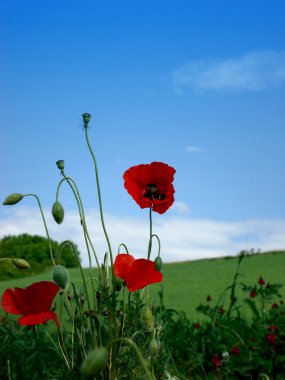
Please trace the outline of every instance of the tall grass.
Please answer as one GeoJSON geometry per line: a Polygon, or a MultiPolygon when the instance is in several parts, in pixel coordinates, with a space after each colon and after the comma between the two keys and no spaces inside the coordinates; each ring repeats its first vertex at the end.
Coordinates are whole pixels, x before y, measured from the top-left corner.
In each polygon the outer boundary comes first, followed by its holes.
{"type": "MultiPolygon", "coordinates": [[[[164,303],[167,308],[172,308],[180,311],[184,311],[189,318],[198,320],[202,317],[196,312],[196,308],[200,303],[205,301],[207,296],[211,295],[213,301],[217,300],[226,287],[230,285],[236,270],[238,259],[237,257],[227,257],[175,263],[164,264],[163,269],[164,281],[160,284],[154,284],[150,286],[153,300],[155,304],[159,304],[159,300],[158,293],[163,291],[164,303]]],[[[241,275],[237,281],[249,284],[255,284],[261,275],[267,282],[284,284],[285,251],[280,252],[272,252],[247,256],[242,262],[240,270],[241,275]]],[[[10,287],[25,287],[36,281],[51,280],[51,276],[52,270],[40,274],[26,278],[15,279],[7,281],[0,282],[0,298],[5,290],[10,287]]],[[[81,277],[78,269],[70,269],[70,280],[77,285],[81,285],[81,277]]],[[[238,287],[237,292],[238,297],[244,297],[242,290],[238,287]]],[[[285,299],[285,288],[281,288],[281,293],[285,299]]],[[[4,314],[1,309],[0,316],[4,314]]]]}

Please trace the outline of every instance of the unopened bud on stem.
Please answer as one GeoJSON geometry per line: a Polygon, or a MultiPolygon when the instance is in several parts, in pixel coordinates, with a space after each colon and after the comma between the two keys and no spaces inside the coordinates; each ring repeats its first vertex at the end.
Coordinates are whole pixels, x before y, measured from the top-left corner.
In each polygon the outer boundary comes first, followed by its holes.
{"type": "Polygon", "coordinates": [[[23,199],[23,195],[18,193],[14,193],[12,194],[11,194],[4,200],[3,205],[13,205],[19,202],[23,199]]]}
{"type": "Polygon", "coordinates": [[[13,258],[15,259],[12,259],[13,264],[19,269],[29,269],[30,267],[30,265],[26,260],[18,258],[13,258]]]}
{"type": "Polygon", "coordinates": [[[82,114],[84,125],[85,126],[87,127],[89,122],[91,118],[91,114],[87,113],[84,113],[82,114]]]}

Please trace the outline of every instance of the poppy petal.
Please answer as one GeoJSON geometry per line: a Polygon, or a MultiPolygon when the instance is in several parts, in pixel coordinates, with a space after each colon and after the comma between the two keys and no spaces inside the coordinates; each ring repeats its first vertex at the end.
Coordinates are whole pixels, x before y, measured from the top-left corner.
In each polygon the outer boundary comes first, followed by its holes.
{"type": "Polygon", "coordinates": [[[135,260],[135,259],[132,255],[126,254],[118,254],[116,257],[114,264],[114,272],[115,276],[122,279],[126,282],[127,282],[128,273],[129,273],[131,266],[135,260]]]}
{"type": "Polygon", "coordinates": [[[22,317],[18,319],[18,323],[23,326],[32,325],[41,324],[45,323],[50,320],[54,320],[57,326],[59,326],[59,324],[56,313],[51,311],[46,311],[46,312],[35,314],[31,314],[23,316],[22,317]]]}
{"type": "Polygon", "coordinates": [[[163,277],[162,273],[156,270],[154,261],[143,259],[139,259],[134,261],[129,272],[127,276],[127,287],[130,292],[133,292],[142,288],[150,284],[160,282],[162,281],[163,277]]]}
{"type": "Polygon", "coordinates": [[[129,168],[123,175],[125,188],[141,208],[153,208],[153,210],[161,214],[165,212],[173,203],[174,199],[173,195],[175,191],[172,184],[176,170],[163,162],[153,162],[150,164],[143,164],[129,168]]]}
{"type": "Polygon", "coordinates": [[[3,309],[7,312],[11,312],[7,310],[11,310],[12,314],[20,314],[24,315],[37,314],[49,311],[54,298],[60,288],[54,283],[47,281],[43,281],[41,282],[33,283],[33,284],[24,289],[15,287],[15,290],[11,289],[7,289],[4,294],[2,298],[2,303],[3,309]]]}
{"type": "Polygon", "coordinates": [[[17,314],[21,314],[21,312],[20,312],[15,304],[15,294],[13,290],[14,289],[6,289],[2,297],[1,305],[3,309],[6,313],[17,314]]]}

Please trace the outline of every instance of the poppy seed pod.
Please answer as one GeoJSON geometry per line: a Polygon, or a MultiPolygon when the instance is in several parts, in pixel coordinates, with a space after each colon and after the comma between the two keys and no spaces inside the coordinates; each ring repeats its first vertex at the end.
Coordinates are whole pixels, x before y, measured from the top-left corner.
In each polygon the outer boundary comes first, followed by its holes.
{"type": "Polygon", "coordinates": [[[154,336],[153,337],[150,342],[149,345],[149,350],[151,355],[153,356],[157,355],[159,349],[157,340],[156,340],[154,336]]]}
{"type": "Polygon", "coordinates": [[[156,270],[161,271],[162,267],[162,263],[163,264],[161,259],[160,256],[157,256],[155,260],[154,261],[156,270]]]}
{"type": "Polygon", "coordinates": [[[64,210],[60,202],[55,202],[53,205],[52,209],[52,213],[53,217],[56,222],[56,223],[61,224],[64,218],[64,210]]]}
{"type": "Polygon", "coordinates": [[[66,286],[69,278],[69,273],[67,269],[63,266],[62,265],[58,265],[54,267],[53,275],[52,276],[54,281],[60,288],[65,289],[66,286]]]}
{"type": "Polygon", "coordinates": [[[153,331],[154,325],[154,320],[152,312],[150,308],[151,307],[146,306],[143,311],[142,316],[142,322],[146,330],[150,332],[153,331]]]}
{"type": "Polygon", "coordinates": [[[58,168],[58,169],[63,170],[64,170],[64,160],[58,160],[56,163],[56,164],[58,168]]]}
{"type": "Polygon", "coordinates": [[[30,268],[30,264],[26,261],[27,260],[15,258],[13,259],[12,260],[13,264],[19,269],[28,269],[30,268]]]}
{"type": "Polygon", "coordinates": [[[13,205],[19,202],[23,199],[23,195],[18,193],[14,193],[12,194],[11,194],[4,200],[3,205],[13,205]]]}
{"type": "Polygon", "coordinates": [[[85,125],[87,126],[91,118],[91,114],[87,113],[83,113],[82,115],[84,124],[85,125]]]}
{"type": "Polygon", "coordinates": [[[107,367],[109,356],[107,349],[102,347],[92,351],[88,354],[86,358],[83,362],[81,366],[81,374],[84,379],[87,379],[92,378],[97,375],[107,367]]]}

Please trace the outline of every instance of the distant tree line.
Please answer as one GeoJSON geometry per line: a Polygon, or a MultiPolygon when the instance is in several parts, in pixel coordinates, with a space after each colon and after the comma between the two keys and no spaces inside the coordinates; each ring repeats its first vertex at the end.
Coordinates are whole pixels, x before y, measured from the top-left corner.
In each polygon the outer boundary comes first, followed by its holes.
{"type": "MultiPolygon", "coordinates": [[[[28,276],[39,273],[49,268],[52,264],[48,239],[37,235],[22,234],[17,236],[6,236],[0,240],[0,258],[18,258],[25,259],[30,265],[30,269],[21,270],[15,267],[11,261],[5,260],[0,262],[0,281],[18,277],[28,276]]],[[[51,242],[51,248],[57,264],[59,263],[69,268],[77,266],[78,262],[74,251],[69,244],[64,244],[59,251],[60,244],[52,239],[51,242]]],[[[74,244],[73,245],[79,256],[78,247],[74,244]]]]}

